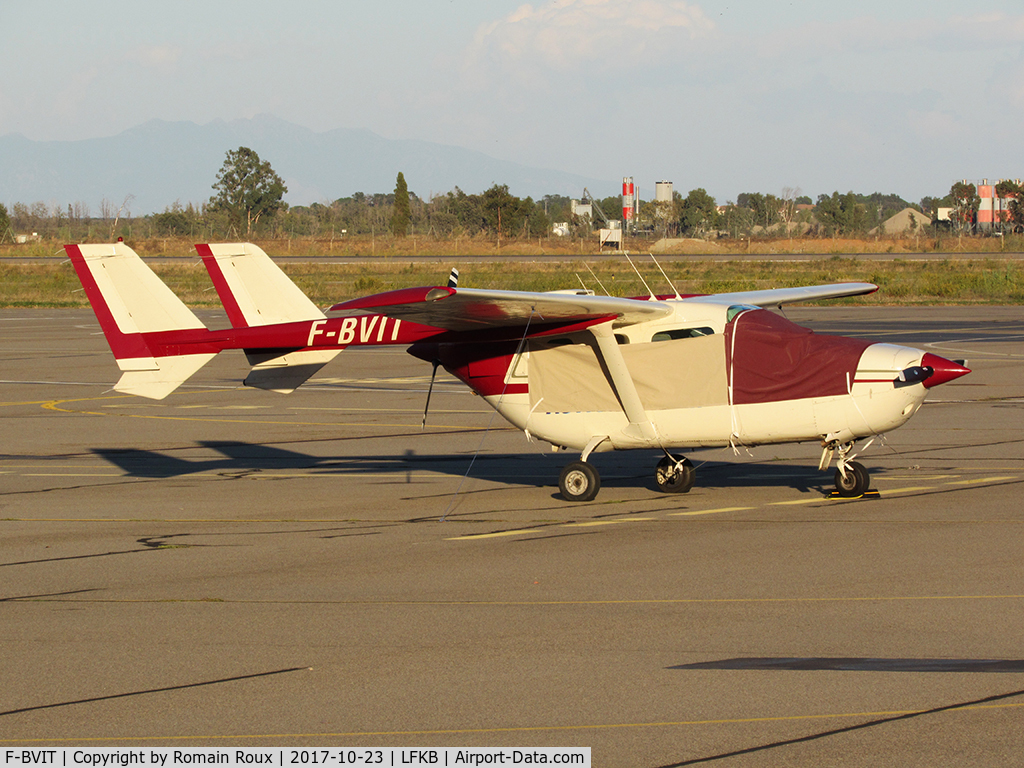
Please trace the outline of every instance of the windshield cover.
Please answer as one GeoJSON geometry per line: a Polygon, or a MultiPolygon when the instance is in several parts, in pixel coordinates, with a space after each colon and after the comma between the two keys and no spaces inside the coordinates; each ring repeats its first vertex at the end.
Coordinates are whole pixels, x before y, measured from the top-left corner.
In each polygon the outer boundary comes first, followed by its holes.
{"type": "Polygon", "coordinates": [[[747,404],[847,394],[861,355],[870,342],[843,337],[817,334],[767,310],[761,309],[741,313],[726,328],[726,345],[733,404],[747,404]]]}

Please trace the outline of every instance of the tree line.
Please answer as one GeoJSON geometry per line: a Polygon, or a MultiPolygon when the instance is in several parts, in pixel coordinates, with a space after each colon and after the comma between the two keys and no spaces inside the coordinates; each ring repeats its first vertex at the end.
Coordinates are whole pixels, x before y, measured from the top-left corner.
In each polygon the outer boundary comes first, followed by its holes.
{"type": "MultiPolygon", "coordinates": [[[[594,223],[587,217],[573,216],[569,197],[548,194],[538,200],[511,195],[507,185],[495,184],[480,194],[467,193],[458,188],[425,200],[410,192],[403,173],[398,174],[393,192],[368,194],[359,192],[332,202],[290,207],[282,200],[288,189],[279,175],[251,149],[241,147],[227,152],[208,201],[182,206],[178,201],[160,213],[132,217],[130,196],[118,205],[104,199],[97,217],[83,203],[61,206],[15,203],[10,211],[0,204],[0,241],[16,232],[64,238],[69,241],[123,237],[184,237],[207,240],[261,237],[308,237],[333,240],[352,235],[460,237],[535,238],[550,235],[554,222],[566,223],[573,235],[586,236],[594,223]]],[[[964,232],[976,222],[980,200],[974,185],[957,182],[944,197],[927,197],[913,204],[894,194],[820,194],[816,201],[789,187],[779,195],[748,192],[721,206],[701,187],[684,195],[676,191],[669,202],[643,201],[635,225],[640,235],[700,237],[715,236],[744,237],[778,233],[831,236],[866,234],[896,213],[910,207],[933,219],[939,206],[953,209],[952,226],[964,232]]],[[[1012,181],[997,184],[997,194],[1011,199],[1008,215],[1011,225],[1024,227],[1024,191],[1012,181]]],[[[619,218],[622,198],[614,196],[593,202],[613,219],[619,218]]]]}

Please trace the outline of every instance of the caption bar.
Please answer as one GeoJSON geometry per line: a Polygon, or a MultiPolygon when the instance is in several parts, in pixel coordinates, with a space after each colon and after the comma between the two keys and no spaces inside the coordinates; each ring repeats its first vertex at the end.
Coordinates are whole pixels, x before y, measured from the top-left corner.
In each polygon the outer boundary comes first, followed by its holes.
{"type": "Polygon", "coordinates": [[[0,754],[3,758],[3,766],[45,766],[99,768],[128,768],[132,766],[153,766],[160,768],[215,765],[228,766],[345,766],[483,766],[552,765],[591,768],[591,748],[436,748],[426,749],[404,748],[205,748],[68,748],[51,749],[4,749],[0,754]]]}

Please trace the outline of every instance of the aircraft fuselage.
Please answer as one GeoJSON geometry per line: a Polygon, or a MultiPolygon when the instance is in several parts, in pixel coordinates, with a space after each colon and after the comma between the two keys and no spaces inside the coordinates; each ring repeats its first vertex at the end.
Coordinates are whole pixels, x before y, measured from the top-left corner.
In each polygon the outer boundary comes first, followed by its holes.
{"type": "Polygon", "coordinates": [[[428,360],[433,356],[516,427],[559,448],[602,451],[641,448],[684,448],[731,445],[753,445],[817,440],[844,443],[886,432],[903,424],[919,409],[935,376],[934,369],[967,372],[962,367],[915,348],[816,334],[764,309],[690,301],[676,302],[673,317],[613,330],[615,342],[653,431],[630,429],[631,421],[613,378],[607,375],[608,363],[588,331],[492,344],[418,344],[409,351],[428,360]],[[904,372],[932,368],[932,379],[899,381],[904,372]]]}

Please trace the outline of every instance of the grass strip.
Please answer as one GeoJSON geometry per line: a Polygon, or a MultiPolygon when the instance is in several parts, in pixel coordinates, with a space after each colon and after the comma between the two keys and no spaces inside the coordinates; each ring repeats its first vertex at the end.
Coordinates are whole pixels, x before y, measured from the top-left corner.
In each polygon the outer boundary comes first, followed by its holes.
{"type": "MultiPolygon", "coordinates": [[[[837,301],[858,305],[979,304],[1011,305],[1024,303],[1024,268],[1020,261],[993,259],[922,261],[835,257],[811,261],[721,261],[692,259],[661,260],[664,269],[680,293],[716,293],[852,281],[872,282],[881,289],[873,295],[837,301]]],[[[366,264],[288,263],[281,266],[318,307],[355,297],[407,287],[445,284],[451,265],[460,266],[460,287],[539,291],[586,287],[598,292],[618,296],[647,295],[641,281],[624,260],[544,264],[533,262],[460,262],[454,255],[435,263],[403,262],[399,259],[366,264]]],[[[22,265],[0,262],[0,307],[85,307],[89,304],[69,262],[22,265]]],[[[154,271],[190,307],[216,307],[221,305],[203,265],[196,263],[152,264],[154,271]]],[[[672,292],[650,260],[638,265],[655,293],[672,292]]]]}

